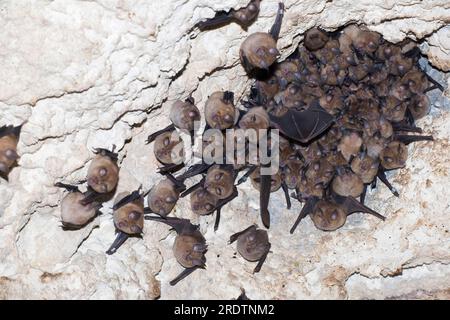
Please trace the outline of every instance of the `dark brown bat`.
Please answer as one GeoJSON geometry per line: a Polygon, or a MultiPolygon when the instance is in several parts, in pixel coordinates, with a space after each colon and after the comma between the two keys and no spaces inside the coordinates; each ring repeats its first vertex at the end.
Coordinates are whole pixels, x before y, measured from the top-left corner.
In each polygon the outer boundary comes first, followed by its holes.
{"type": "Polygon", "coordinates": [[[116,228],[117,236],[110,248],[105,252],[109,255],[114,254],[127,239],[131,236],[140,236],[143,230],[144,222],[144,201],[143,197],[140,193],[140,189],[131,193],[123,192],[118,195],[117,196],[113,206],[113,220],[116,228]]]}
{"type": "Polygon", "coordinates": [[[223,130],[232,127],[236,123],[239,112],[235,107],[233,102],[234,98],[234,94],[229,91],[221,92],[223,91],[219,91],[213,93],[206,102],[205,107],[205,119],[210,128],[223,130]]]}
{"type": "Polygon", "coordinates": [[[269,116],[266,110],[262,107],[253,107],[246,112],[241,118],[238,123],[238,126],[243,129],[251,129],[256,130],[257,137],[259,141],[260,135],[259,130],[264,130],[270,128],[270,121],[269,116]]]}
{"type": "Polygon", "coordinates": [[[70,185],[59,182],[54,185],[57,187],[66,189],[69,193],[62,199],[60,208],[61,210],[61,222],[64,229],[73,230],[79,229],[83,227],[93,220],[98,214],[98,210],[101,206],[101,204],[97,202],[92,202],[84,204],[85,195],[81,192],[79,190],[77,186],[70,185]]]}
{"type": "Polygon", "coordinates": [[[304,40],[304,46],[310,51],[314,51],[323,48],[327,42],[328,42],[329,38],[326,32],[323,31],[318,28],[311,28],[305,33],[304,40]]]}
{"type": "Polygon", "coordinates": [[[271,121],[276,128],[280,130],[281,133],[292,139],[301,143],[307,143],[322,133],[332,125],[334,118],[320,106],[317,101],[311,105],[310,105],[308,109],[304,110],[293,108],[287,110],[285,114],[280,117],[270,114],[271,121]]]}
{"type": "Polygon", "coordinates": [[[8,174],[12,167],[16,162],[18,160],[19,156],[17,152],[17,146],[19,139],[22,125],[18,126],[6,126],[0,127],[0,173],[3,177],[7,177],[8,174]]]}
{"type": "Polygon", "coordinates": [[[380,162],[382,167],[388,170],[396,169],[404,167],[408,156],[408,151],[406,145],[401,142],[397,141],[392,141],[381,151],[379,156],[380,158],[380,162]]]}
{"type": "Polygon", "coordinates": [[[277,42],[284,13],[284,4],[280,2],[275,22],[271,29],[270,33],[258,32],[252,34],[245,39],[240,48],[240,56],[241,62],[245,70],[250,74],[256,69],[268,70],[271,65],[275,62],[279,54],[277,47],[277,42]]]}
{"type": "Polygon", "coordinates": [[[232,9],[228,12],[223,11],[217,13],[215,17],[198,23],[197,26],[201,31],[219,27],[232,22],[235,22],[240,25],[245,29],[253,23],[256,19],[258,15],[260,6],[260,0],[251,0],[247,6],[237,10],[232,9]]]}
{"type": "Polygon", "coordinates": [[[118,182],[119,174],[119,168],[117,164],[117,154],[111,151],[105,149],[97,148],[93,151],[96,155],[92,161],[88,169],[87,176],[87,180],[88,186],[94,190],[97,193],[103,194],[104,193],[108,193],[112,191],[116,188],[118,182]]]}
{"type": "Polygon", "coordinates": [[[171,286],[173,286],[186,277],[198,268],[205,268],[206,259],[205,254],[207,250],[206,240],[198,229],[199,225],[194,225],[187,219],[182,219],[170,217],[165,218],[152,216],[146,216],[144,219],[162,222],[172,227],[177,233],[173,247],[173,253],[178,263],[186,269],[179,274],[176,278],[169,282],[171,286]]]}
{"type": "Polygon", "coordinates": [[[296,81],[300,81],[301,79],[301,75],[299,71],[299,67],[295,61],[291,60],[287,60],[282,62],[275,65],[274,70],[274,74],[278,81],[279,85],[281,89],[285,89],[289,83],[292,83],[296,81]]]}
{"type": "Polygon", "coordinates": [[[233,234],[230,238],[229,243],[231,244],[237,240],[237,250],[241,256],[245,259],[249,261],[254,262],[258,261],[258,263],[254,270],[254,274],[255,273],[259,272],[262,266],[266,259],[271,247],[268,237],[267,231],[260,229],[258,229],[256,225],[253,225],[240,232],[233,234]]]}
{"type": "Polygon", "coordinates": [[[368,184],[372,182],[376,176],[378,172],[379,168],[379,160],[371,157],[364,152],[361,152],[358,156],[354,157],[351,163],[351,168],[354,173],[359,176],[364,184],[368,184]]]}

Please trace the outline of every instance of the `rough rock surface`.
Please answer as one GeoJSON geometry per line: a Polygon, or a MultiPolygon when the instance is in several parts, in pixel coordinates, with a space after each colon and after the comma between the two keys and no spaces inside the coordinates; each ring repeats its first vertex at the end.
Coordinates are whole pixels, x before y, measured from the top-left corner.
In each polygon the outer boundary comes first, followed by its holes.
{"type": "MultiPolygon", "coordinates": [[[[142,0],[48,1],[9,0],[0,2],[0,125],[25,123],[19,145],[20,160],[9,176],[9,182],[0,181],[0,298],[39,298],[128,299],[181,298],[196,299],[217,298],[230,299],[238,296],[243,286],[251,299],[324,298],[450,298],[450,184],[450,103],[434,92],[434,106],[430,115],[420,121],[426,132],[434,135],[436,141],[412,145],[406,168],[391,176],[402,195],[397,199],[384,186],[369,194],[368,204],[389,217],[384,223],[367,216],[353,215],[342,229],[332,233],[319,232],[307,218],[293,236],[286,234],[301,206],[296,203],[291,211],[284,210],[282,194],[273,197],[270,205],[274,216],[270,234],[273,250],[259,275],[251,274],[254,265],[235,255],[235,247],[227,245],[228,235],[253,222],[259,222],[257,194],[250,186],[242,186],[240,197],[225,208],[219,232],[212,231],[213,217],[196,218],[190,212],[186,198],[177,205],[175,215],[191,218],[200,223],[209,245],[206,270],[198,271],[172,289],[167,282],[182,270],[170,253],[174,236],[165,226],[147,222],[143,240],[131,239],[112,257],[103,253],[114,237],[110,202],[105,205],[102,215],[81,231],[63,231],[60,227],[58,205],[64,193],[52,186],[57,181],[76,183],[84,180],[93,147],[111,148],[114,143],[119,149],[121,169],[118,191],[136,189],[141,183],[146,190],[158,180],[151,146],[144,145],[146,135],[167,123],[168,107],[172,101],[192,94],[202,109],[206,96],[217,89],[234,89],[238,98],[246,92],[250,83],[238,61],[239,45],[249,32],[270,29],[278,1],[262,0],[260,18],[246,32],[235,24],[204,33],[191,29],[196,22],[214,15],[214,10],[244,7],[249,0],[194,0],[146,1],[142,0]]],[[[436,69],[450,71],[450,3],[446,0],[415,0],[325,1],[285,0],[286,12],[279,46],[285,58],[302,39],[304,30],[316,25],[332,30],[348,22],[365,23],[389,40],[398,41],[408,37],[422,41],[422,50],[436,69]]],[[[448,75],[441,74],[440,81],[448,84],[448,75]]]]}

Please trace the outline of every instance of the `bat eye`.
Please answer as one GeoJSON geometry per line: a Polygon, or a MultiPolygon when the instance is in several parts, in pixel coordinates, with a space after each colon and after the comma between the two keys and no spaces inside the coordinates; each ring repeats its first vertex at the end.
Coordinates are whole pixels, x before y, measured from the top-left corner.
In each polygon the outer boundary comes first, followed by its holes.
{"type": "Polygon", "coordinates": [[[119,222],[118,227],[121,229],[123,229],[127,227],[128,225],[128,223],[124,220],[123,220],[119,222]]]}
{"type": "Polygon", "coordinates": [[[215,175],[215,179],[216,181],[220,180],[223,176],[223,173],[219,173],[215,175]]]}
{"type": "Polygon", "coordinates": [[[220,188],[216,188],[215,190],[217,195],[220,195],[218,196],[222,195],[222,189],[220,188]]]}
{"type": "Polygon", "coordinates": [[[168,203],[175,203],[176,199],[174,197],[170,196],[168,196],[167,198],[166,196],[165,202],[168,203]]]}
{"type": "Polygon", "coordinates": [[[197,115],[197,113],[193,111],[190,111],[188,115],[189,115],[190,118],[195,118],[197,115]]]}
{"type": "Polygon", "coordinates": [[[5,154],[8,159],[13,160],[17,159],[18,156],[15,150],[11,149],[7,149],[9,150],[6,150],[5,154]]]}
{"type": "Polygon", "coordinates": [[[225,123],[226,122],[230,123],[233,122],[233,117],[230,115],[228,114],[224,116],[225,123]]]}
{"type": "Polygon", "coordinates": [[[269,52],[271,55],[275,56],[279,54],[279,51],[275,48],[271,48],[270,47],[269,52]]]}
{"type": "Polygon", "coordinates": [[[338,216],[338,214],[336,210],[334,211],[333,211],[330,217],[332,220],[336,220],[338,216]]]}
{"type": "Polygon", "coordinates": [[[170,140],[167,136],[163,141],[164,146],[168,146],[170,142],[170,140]]]}
{"type": "Polygon", "coordinates": [[[99,175],[103,177],[106,176],[107,172],[107,169],[103,167],[99,169],[99,175]]]}
{"type": "Polygon", "coordinates": [[[139,219],[141,215],[140,213],[136,211],[133,211],[129,213],[128,218],[131,220],[139,220],[139,219]]]}

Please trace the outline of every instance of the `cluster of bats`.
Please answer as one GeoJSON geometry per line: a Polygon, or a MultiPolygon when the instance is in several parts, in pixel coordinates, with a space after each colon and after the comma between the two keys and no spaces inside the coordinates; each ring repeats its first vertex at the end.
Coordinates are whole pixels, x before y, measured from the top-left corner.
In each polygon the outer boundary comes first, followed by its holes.
{"type": "MultiPolygon", "coordinates": [[[[247,37],[240,47],[240,60],[249,76],[255,79],[249,95],[236,107],[233,92],[216,92],[210,95],[204,106],[205,129],[278,129],[280,133],[279,153],[280,159],[278,172],[272,176],[260,174],[262,164],[209,164],[202,162],[187,167],[178,160],[184,156],[182,139],[174,139],[172,134],[178,130],[189,132],[194,138],[194,123],[202,118],[193,98],[173,102],[169,116],[171,125],[148,136],[147,143],[154,143],[154,155],[161,165],[160,172],[165,178],[145,193],[140,190],[117,195],[113,207],[113,219],[118,235],[106,253],[112,254],[131,236],[139,237],[143,232],[144,220],[166,223],[177,232],[172,251],[177,261],[186,269],[169,284],[174,285],[197,269],[205,267],[207,244],[197,225],[193,225],[189,220],[169,216],[179,199],[189,195],[192,212],[198,215],[216,214],[215,231],[219,225],[221,208],[239,195],[236,186],[250,178],[253,186],[260,192],[260,212],[262,223],[268,229],[270,225],[270,214],[268,208],[270,193],[282,189],[289,209],[292,197],[305,204],[289,232],[293,233],[302,219],[309,215],[316,227],[321,230],[332,231],[344,226],[348,215],[356,212],[367,213],[384,221],[385,217],[364,205],[366,190],[380,180],[398,197],[398,193],[386,178],[386,172],[406,166],[408,143],[434,139],[430,136],[419,135],[422,131],[414,122],[429,113],[430,103],[426,93],[431,90],[444,88],[419,68],[420,51],[412,41],[393,44],[384,40],[381,35],[356,25],[349,25],[331,33],[315,28],[306,31],[302,45],[283,62],[277,62],[279,55],[277,43],[285,7],[280,3],[274,25],[269,32],[256,32],[247,37]],[[200,181],[187,188],[185,183],[195,176],[201,176],[200,181]]],[[[64,229],[77,229],[86,225],[96,216],[106,196],[114,193],[118,180],[119,168],[114,150],[96,149],[87,174],[87,191],[83,193],[77,187],[59,182],[55,185],[69,191],[61,203],[61,218],[64,229]]],[[[267,231],[254,224],[230,237],[230,243],[237,242],[237,250],[244,259],[257,263],[254,273],[260,270],[271,248],[267,231]]],[[[198,23],[200,31],[218,27],[234,21],[245,28],[257,18],[260,0],[252,0],[245,8],[218,13],[214,18],[198,23]]],[[[0,131],[0,171],[6,174],[17,158],[16,147],[21,127],[2,127],[0,131]]],[[[204,139],[203,146],[218,142],[204,139]]]]}

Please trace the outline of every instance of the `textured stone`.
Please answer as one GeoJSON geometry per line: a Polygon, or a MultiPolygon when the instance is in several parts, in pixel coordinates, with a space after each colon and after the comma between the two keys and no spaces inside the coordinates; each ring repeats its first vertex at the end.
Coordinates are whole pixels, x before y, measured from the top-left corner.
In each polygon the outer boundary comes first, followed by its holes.
{"type": "MultiPolygon", "coordinates": [[[[248,183],[240,188],[240,197],[225,207],[219,232],[213,233],[214,216],[197,218],[190,212],[188,199],[181,200],[173,213],[200,223],[209,245],[206,270],[197,271],[173,288],[167,283],[182,270],[173,257],[171,250],[174,237],[167,226],[146,222],[143,240],[131,239],[112,257],[104,253],[115,237],[111,214],[111,201],[105,204],[101,215],[83,230],[67,232],[60,228],[58,206],[64,192],[52,186],[57,181],[76,183],[84,180],[94,147],[117,147],[121,169],[118,192],[143,186],[146,191],[160,178],[155,172],[157,165],[152,154],[152,145],[145,145],[145,136],[168,123],[168,107],[173,100],[193,95],[201,110],[208,95],[215,90],[233,89],[238,99],[246,93],[250,83],[238,59],[239,46],[248,33],[269,29],[274,19],[278,1],[262,0],[260,18],[246,31],[235,24],[201,34],[192,27],[202,19],[212,17],[215,10],[243,7],[249,0],[193,1],[95,0],[20,1],[10,0],[0,3],[0,22],[3,27],[0,38],[0,125],[25,123],[19,144],[20,162],[9,175],[9,182],[0,181],[0,298],[37,298],[128,299],[181,298],[196,299],[237,297],[243,286],[251,299],[323,298],[449,298],[450,250],[449,167],[450,103],[436,92],[430,93],[435,104],[430,115],[420,121],[420,125],[437,139],[433,142],[423,142],[412,145],[406,168],[390,175],[402,196],[395,198],[382,186],[368,195],[368,205],[389,217],[384,223],[364,215],[354,214],[342,229],[332,233],[319,232],[307,218],[292,236],[287,232],[301,207],[296,202],[291,211],[285,210],[281,192],[271,197],[273,224],[269,233],[273,249],[260,273],[252,275],[254,264],[244,261],[227,242],[229,235],[254,222],[259,223],[257,193],[248,183]]],[[[285,58],[303,38],[303,32],[314,25],[333,30],[349,22],[365,23],[391,41],[400,41],[407,37],[423,41],[422,48],[433,66],[443,71],[449,71],[450,59],[449,31],[450,5],[447,0],[323,1],[287,0],[279,47],[285,58]]],[[[427,69],[440,81],[448,83],[448,75],[427,69]]]]}

